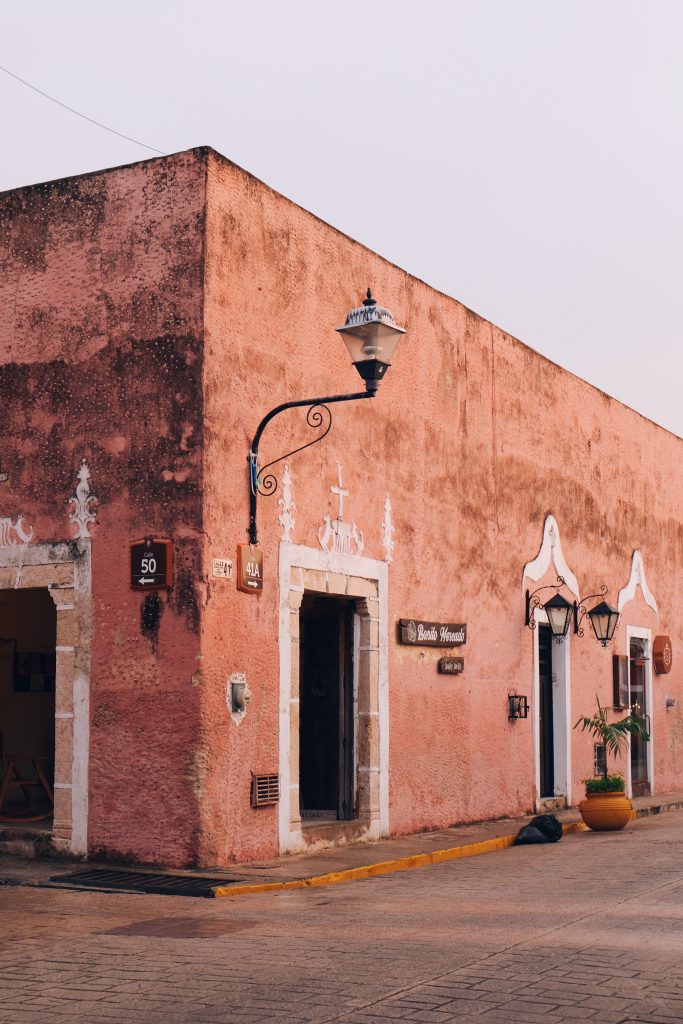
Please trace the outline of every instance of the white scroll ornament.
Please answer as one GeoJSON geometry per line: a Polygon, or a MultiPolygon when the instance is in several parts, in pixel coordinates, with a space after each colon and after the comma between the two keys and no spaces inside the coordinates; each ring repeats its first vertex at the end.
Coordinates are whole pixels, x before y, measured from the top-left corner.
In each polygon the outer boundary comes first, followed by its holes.
{"type": "Polygon", "coordinates": [[[91,475],[87,462],[83,458],[78,475],[79,482],[76,487],[75,496],[69,499],[69,503],[75,506],[74,510],[69,513],[69,521],[76,526],[75,538],[87,538],[91,536],[88,528],[89,524],[96,522],[96,513],[91,507],[99,501],[96,497],[90,493],[90,486],[89,482],[91,475]]]}

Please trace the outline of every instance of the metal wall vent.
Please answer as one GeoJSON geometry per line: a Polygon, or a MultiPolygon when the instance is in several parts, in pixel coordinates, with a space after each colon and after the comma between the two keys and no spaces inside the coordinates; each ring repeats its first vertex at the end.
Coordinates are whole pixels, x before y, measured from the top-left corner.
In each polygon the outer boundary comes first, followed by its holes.
{"type": "Polygon", "coordinates": [[[260,775],[252,774],[251,785],[251,805],[253,808],[277,804],[279,800],[279,774],[260,775]]]}

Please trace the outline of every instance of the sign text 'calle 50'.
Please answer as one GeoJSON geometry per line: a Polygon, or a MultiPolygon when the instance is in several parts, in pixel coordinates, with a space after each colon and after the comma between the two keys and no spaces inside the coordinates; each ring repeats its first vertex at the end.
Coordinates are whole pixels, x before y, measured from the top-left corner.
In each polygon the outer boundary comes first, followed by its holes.
{"type": "Polygon", "coordinates": [[[143,541],[135,542],[130,545],[130,558],[131,586],[136,589],[147,590],[170,588],[173,582],[172,567],[172,561],[173,545],[171,540],[148,537],[143,541]]]}

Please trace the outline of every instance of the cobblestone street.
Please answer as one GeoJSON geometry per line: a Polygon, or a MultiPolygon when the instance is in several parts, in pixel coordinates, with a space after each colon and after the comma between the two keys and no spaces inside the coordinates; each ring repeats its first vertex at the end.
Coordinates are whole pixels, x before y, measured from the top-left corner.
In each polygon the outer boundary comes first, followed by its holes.
{"type": "Polygon", "coordinates": [[[520,1021],[680,1022],[683,1018],[683,811],[638,820],[621,834],[574,834],[551,846],[518,848],[434,867],[329,888],[212,900],[11,887],[0,889],[0,1021],[15,1024],[129,1021],[210,1024],[277,1022],[281,1024],[372,1024],[396,1020],[418,1024],[520,1021]]]}

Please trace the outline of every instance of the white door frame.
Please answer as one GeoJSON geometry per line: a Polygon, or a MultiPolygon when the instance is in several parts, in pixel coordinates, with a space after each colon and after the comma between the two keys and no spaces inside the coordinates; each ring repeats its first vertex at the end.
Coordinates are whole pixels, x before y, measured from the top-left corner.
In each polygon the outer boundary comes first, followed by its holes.
{"type": "MultiPolygon", "coordinates": [[[[631,705],[630,690],[630,642],[632,638],[647,641],[647,649],[645,667],[645,685],[647,714],[650,718],[651,727],[650,740],[646,745],[646,755],[647,775],[651,795],[655,794],[654,777],[654,758],[653,753],[654,745],[653,706],[652,658],[652,647],[651,630],[648,628],[626,625],[626,655],[629,660],[629,710],[631,705]]],[[[629,735],[626,759],[626,769],[625,774],[628,798],[632,798],[631,759],[631,739],[629,735]]]]}
{"type": "MultiPolygon", "coordinates": [[[[281,541],[279,556],[279,641],[280,663],[279,768],[281,787],[279,810],[279,847],[281,853],[298,852],[309,848],[301,823],[299,807],[299,611],[305,591],[353,599],[356,605],[354,620],[354,786],[364,822],[363,840],[373,841],[389,834],[389,686],[388,663],[388,565],[363,556],[337,554],[281,541]]],[[[326,844],[316,840],[318,847],[326,844]]]]}
{"type": "Polygon", "coordinates": [[[16,544],[0,547],[0,589],[47,589],[56,607],[55,749],[53,846],[61,852],[83,855],[88,853],[90,709],[90,676],[92,629],[92,552],[89,538],[61,542],[16,544]]]}
{"type": "MultiPolygon", "coordinates": [[[[552,640],[553,737],[554,741],[554,796],[566,798],[567,805],[571,807],[571,697],[570,652],[571,639],[568,633],[561,645],[552,640]]],[[[535,614],[536,627],[533,643],[533,726],[535,801],[537,810],[543,799],[540,792],[540,677],[538,625],[546,625],[548,621],[545,611],[537,610],[535,614]]]]}

